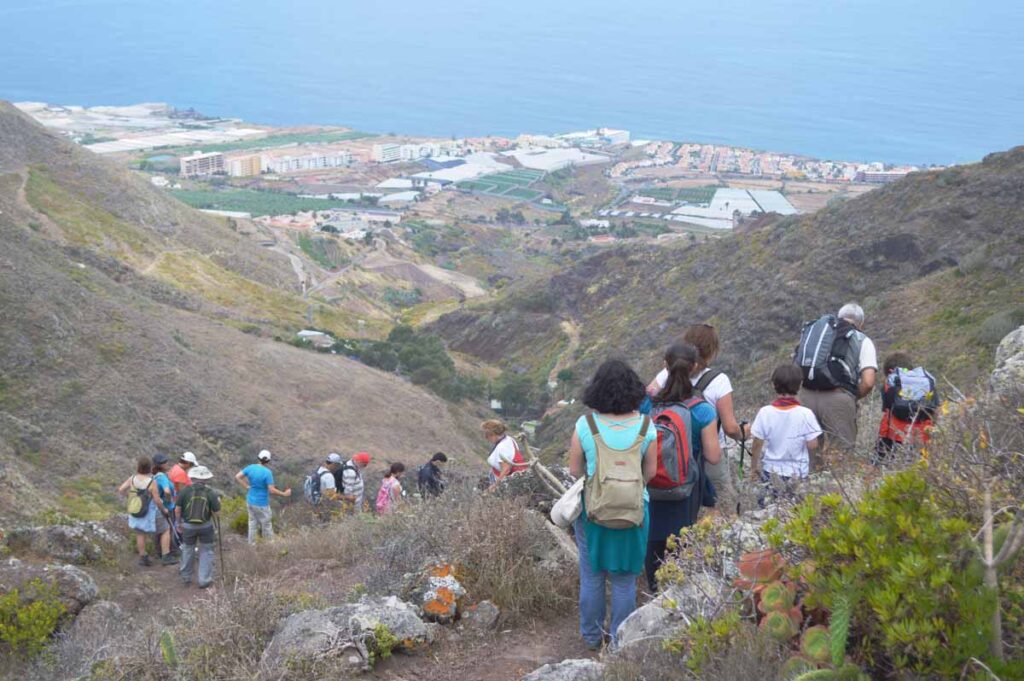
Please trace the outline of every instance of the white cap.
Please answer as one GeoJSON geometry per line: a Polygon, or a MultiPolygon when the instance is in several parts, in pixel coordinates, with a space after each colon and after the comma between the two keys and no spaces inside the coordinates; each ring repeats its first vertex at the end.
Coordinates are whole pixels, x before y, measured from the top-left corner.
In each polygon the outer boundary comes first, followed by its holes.
{"type": "Polygon", "coordinates": [[[206,480],[212,478],[213,474],[206,466],[196,465],[188,471],[189,479],[200,480],[206,480]]]}
{"type": "Polygon", "coordinates": [[[185,452],[180,456],[179,461],[185,462],[193,465],[194,466],[198,465],[198,462],[194,453],[190,452],[185,452]]]}
{"type": "Polygon", "coordinates": [[[341,455],[337,453],[330,453],[326,458],[327,463],[336,464],[343,464],[344,461],[341,455]]]}
{"type": "Polygon", "coordinates": [[[259,461],[271,461],[271,451],[264,449],[259,452],[258,457],[259,461]]]}

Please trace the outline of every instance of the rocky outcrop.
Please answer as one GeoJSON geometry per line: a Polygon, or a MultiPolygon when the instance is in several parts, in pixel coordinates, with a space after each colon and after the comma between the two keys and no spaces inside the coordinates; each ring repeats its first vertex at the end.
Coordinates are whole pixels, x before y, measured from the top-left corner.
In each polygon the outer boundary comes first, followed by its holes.
{"type": "Polygon", "coordinates": [[[603,678],[604,667],[602,663],[589,659],[572,659],[553,664],[547,664],[530,673],[523,677],[521,681],[599,681],[603,678]]]}
{"type": "Polygon", "coordinates": [[[1003,338],[996,351],[996,369],[992,372],[989,382],[990,389],[996,396],[1019,402],[1024,394],[1024,325],[1003,338]]]}
{"type": "Polygon", "coordinates": [[[111,555],[121,547],[122,542],[120,537],[99,523],[93,522],[81,522],[68,525],[55,525],[17,528],[9,531],[6,538],[6,545],[16,554],[30,554],[34,556],[77,565],[83,565],[99,561],[106,555],[111,555]]]}
{"type": "Polygon", "coordinates": [[[368,669],[382,647],[398,650],[411,650],[428,643],[432,637],[430,627],[419,618],[415,607],[391,595],[385,598],[365,597],[358,602],[321,610],[309,610],[293,614],[280,622],[270,643],[263,652],[261,664],[267,668],[286,671],[290,662],[332,658],[344,658],[355,669],[368,669]]]}
{"type": "Polygon", "coordinates": [[[81,569],[71,565],[57,564],[41,565],[29,564],[16,559],[10,559],[0,565],[0,593],[16,588],[22,589],[37,579],[44,584],[51,584],[57,589],[57,596],[71,617],[77,616],[86,606],[94,601],[98,595],[98,588],[92,578],[81,569]]]}
{"type": "Polygon", "coordinates": [[[721,578],[707,573],[700,573],[687,577],[682,584],[672,586],[649,603],[634,611],[620,626],[616,635],[616,651],[647,645],[658,645],[687,622],[701,616],[711,617],[728,586],[721,578]]]}

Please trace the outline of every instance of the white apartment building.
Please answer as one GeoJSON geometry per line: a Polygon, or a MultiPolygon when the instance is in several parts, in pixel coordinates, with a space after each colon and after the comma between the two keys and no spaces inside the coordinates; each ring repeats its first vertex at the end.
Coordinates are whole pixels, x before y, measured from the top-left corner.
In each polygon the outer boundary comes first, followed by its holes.
{"type": "Polygon", "coordinates": [[[219,173],[223,173],[225,169],[224,157],[222,153],[216,152],[205,153],[198,151],[192,155],[180,158],[180,175],[183,177],[190,177],[207,176],[219,173]]]}
{"type": "Polygon", "coordinates": [[[343,151],[323,151],[297,155],[263,155],[262,160],[262,169],[274,173],[286,173],[349,166],[353,160],[350,153],[343,151]]]}
{"type": "Polygon", "coordinates": [[[402,159],[402,145],[390,143],[384,144],[374,144],[372,150],[372,159],[378,163],[388,163],[398,161],[402,159]]]}

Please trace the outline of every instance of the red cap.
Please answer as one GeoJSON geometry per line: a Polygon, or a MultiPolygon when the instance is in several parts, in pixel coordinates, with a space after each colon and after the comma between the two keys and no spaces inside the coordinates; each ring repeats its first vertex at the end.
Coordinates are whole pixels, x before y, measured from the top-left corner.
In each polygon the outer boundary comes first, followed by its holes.
{"type": "Polygon", "coordinates": [[[352,457],[352,461],[365,466],[369,464],[371,460],[370,454],[366,452],[359,452],[352,457]]]}

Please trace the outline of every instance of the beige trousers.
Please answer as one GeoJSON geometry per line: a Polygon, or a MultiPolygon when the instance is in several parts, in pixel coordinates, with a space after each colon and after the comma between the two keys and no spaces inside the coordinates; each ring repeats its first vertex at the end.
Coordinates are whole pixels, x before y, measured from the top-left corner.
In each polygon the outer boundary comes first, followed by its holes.
{"type": "Polygon", "coordinates": [[[853,450],[857,436],[857,402],[855,397],[846,390],[819,391],[801,388],[798,395],[801,404],[813,412],[824,432],[824,444],[848,451],[853,450]]]}

